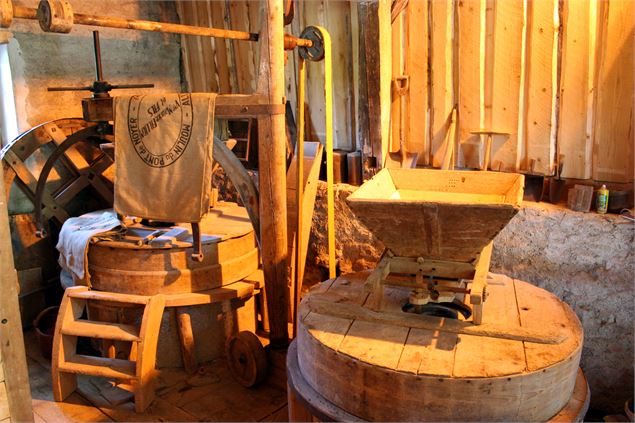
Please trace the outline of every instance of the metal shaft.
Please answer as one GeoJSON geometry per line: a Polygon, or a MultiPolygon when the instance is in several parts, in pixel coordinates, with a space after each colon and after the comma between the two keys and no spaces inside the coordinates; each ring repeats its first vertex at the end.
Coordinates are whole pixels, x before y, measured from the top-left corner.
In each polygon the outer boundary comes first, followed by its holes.
{"type": "Polygon", "coordinates": [[[102,68],[101,55],[99,35],[99,31],[93,31],[94,51],[95,61],[96,77],[96,81],[103,82],[103,73],[102,68]]]}

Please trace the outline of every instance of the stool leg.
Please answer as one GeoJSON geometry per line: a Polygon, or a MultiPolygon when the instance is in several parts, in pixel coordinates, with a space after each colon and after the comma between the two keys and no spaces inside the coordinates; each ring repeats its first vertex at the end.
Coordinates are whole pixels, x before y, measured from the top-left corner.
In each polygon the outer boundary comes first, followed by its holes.
{"type": "Polygon", "coordinates": [[[136,379],[134,383],[135,409],[138,412],[143,412],[150,404],[154,398],[154,390],[156,354],[158,340],[165,303],[165,298],[161,293],[150,298],[145,308],[140,331],[140,341],[138,347],[138,355],[136,365],[136,379]]]}
{"type": "Polygon", "coordinates": [[[177,326],[184,367],[188,374],[192,374],[196,372],[198,367],[197,362],[195,346],[191,321],[191,317],[187,309],[183,307],[176,307],[175,311],[176,313],[177,326]]]}

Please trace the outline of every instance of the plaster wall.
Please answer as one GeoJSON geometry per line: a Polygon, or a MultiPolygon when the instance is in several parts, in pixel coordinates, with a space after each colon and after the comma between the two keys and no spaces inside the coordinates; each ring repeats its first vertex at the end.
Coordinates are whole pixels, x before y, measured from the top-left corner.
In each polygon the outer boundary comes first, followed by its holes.
{"type": "MultiPolygon", "coordinates": [[[[635,255],[634,246],[635,226],[618,216],[576,212],[546,203],[524,202],[521,210],[495,239],[491,271],[508,275],[534,284],[552,292],[571,306],[583,324],[585,336],[581,365],[589,382],[591,393],[591,406],[608,413],[620,412],[626,400],[633,397],[633,336],[635,255]]],[[[375,267],[384,246],[357,220],[344,201],[356,188],[352,186],[340,184],[335,189],[336,245],[339,270],[343,273],[375,267]]],[[[326,235],[326,183],[320,182],[313,221],[304,283],[305,287],[327,278],[326,268],[328,261],[326,235]]]]}
{"type": "MultiPolygon", "coordinates": [[[[67,117],[81,117],[81,99],[90,96],[89,91],[48,92],[46,87],[65,86],[90,86],[95,78],[92,30],[99,29],[104,79],[112,84],[155,83],[154,89],[113,90],[110,95],[119,95],[168,91],[181,92],[180,55],[180,39],[177,35],[74,25],[70,34],[56,34],[43,32],[36,21],[14,19],[11,29],[12,36],[9,41],[9,59],[12,75],[18,125],[20,132],[49,120],[67,117]]],[[[118,0],[91,1],[86,0],[72,0],[71,4],[75,13],[178,22],[175,7],[171,2],[118,0]]],[[[38,0],[24,0],[16,2],[29,7],[37,7],[38,0]]]]}

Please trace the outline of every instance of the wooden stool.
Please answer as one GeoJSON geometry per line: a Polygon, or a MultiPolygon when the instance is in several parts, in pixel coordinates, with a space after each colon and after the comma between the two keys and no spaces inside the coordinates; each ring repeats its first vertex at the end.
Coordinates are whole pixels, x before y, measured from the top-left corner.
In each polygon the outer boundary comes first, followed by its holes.
{"type": "Polygon", "coordinates": [[[86,287],[79,286],[67,288],[60,306],[53,343],[52,367],[53,392],[55,401],[63,401],[77,388],[77,374],[89,375],[129,381],[133,388],[136,412],[143,412],[154,398],[154,390],[152,385],[159,331],[165,305],[165,296],[161,294],[153,296],[141,296],[93,291],[86,287]],[[100,322],[80,319],[86,307],[87,300],[138,304],[144,306],[143,316],[140,328],[134,326],[109,322],[100,322]],[[133,342],[129,360],[89,356],[76,353],[77,339],[83,337],[123,341],[133,342]]]}
{"type": "Polygon", "coordinates": [[[222,303],[226,336],[229,337],[234,329],[234,320],[229,316],[231,308],[230,303],[232,299],[245,299],[253,296],[257,286],[253,283],[241,281],[222,287],[202,292],[167,295],[159,294],[151,296],[135,295],[91,290],[84,286],[70,287],[66,289],[59,311],[53,343],[52,366],[53,391],[55,401],[64,401],[77,387],[76,374],[96,376],[125,381],[129,384],[134,395],[136,412],[143,412],[150,404],[154,397],[153,377],[155,372],[156,355],[158,340],[163,313],[166,307],[176,307],[182,353],[185,367],[190,369],[196,367],[196,361],[191,323],[188,315],[183,308],[187,306],[222,303]],[[133,325],[113,322],[85,320],[81,318],[89,300],[124,305],[142,305],[144,309],[140,327],[133,325]],[[132,343],[128,361],[111,357],[100,357],[77,354],[77,337],[83,337],[114,341],[124,341],[132,343]]]}

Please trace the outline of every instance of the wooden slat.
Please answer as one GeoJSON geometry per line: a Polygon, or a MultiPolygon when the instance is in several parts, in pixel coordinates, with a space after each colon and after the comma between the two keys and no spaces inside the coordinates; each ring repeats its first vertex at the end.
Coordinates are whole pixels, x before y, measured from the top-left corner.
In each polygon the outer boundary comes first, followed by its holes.
{"type": "Polygon", "coordinates": [[[430,138],[431,142],[432,166],[440,167],[445,151],[444,141],[449,130],[450,115],[454,105],[453,78],[453,1],[431,1],[431,6],[429,18],[431,22],[431,31],[430,35],[431,41],[431,65],[430,74],[431,82],[430,103],[430,138]]]}
{"type": "Polygon", "coordinates": [[[146,296],[125,294],[87,290],[77,291],[74,290],[66,293],[71,298],[87,300],[92,300],[116,302],[120,302],[145,305],[149,301],[150,297],[146,296]]]}
{"type": "MultiPolygon", "coordinates": [[[[349,150],[354,149],[354,114],[353,69],[352,37],[358,35],[351,32],[351,6],[349,1],[324,1],[324,21],[323,26],[330,32],[333,49],[333,114],[334,148],[349,150]]],[[[319,85],[324,84],[318,80],[319,85]]],[[[306,24],[314,24],[312,21],[306,24]]],[[[324,64],[317,64],[318,67],[324,64]]]]}
{"type": "Polygon", "coordinates": [[[533,0],[528,3],[529,7],[528,13],[530,14],[527,38],[527,93],[527,113],[525,123],[526,160],[535,159],[535,166],[534,171],[545,174],[550,174],[552,169],[555,145],[555,140],[551,140],[552,126],[552,107],[553,97],[557,88],[554,78],[553,67],[557,58],[554,54],[554,43],[557,39],[554,23],[554,7],[558,8],[555,0],[533,0]]]}
{"type": "Polygon", "coordinates": [[[380,89],[380,65],[379,58],[371,51],[379,51],[379,2],[359,2],[358,7],[358,24],[360,29],[359,48],[360,89],[358,106],[360,139],[363,141],[362,150],[363,161],[371,157],[375,157],[380,168],[383,162],[382,149],[380,89]]]}
{"type": "Polygon", "coordinates": [[[563,38],[560,104],[560,113],[558,121],[558,144],[559,152],[565,156],[563,171],[563,177],[585,179],[591,177],[591,163],[592,139],[586,127],[588,104],[588,97],[587,86],[589,79],[590,49],[590,4],[592,0],[584,0],[574,1],[568,0],[564,2],[563,16],[563,38]]]}
{"type": "Polygon", "coordinates": [[[480,168],[481,146],[480,136],[469,132],[481,127],[480,120],[482,89],[480,81],[483,63],[481,61],[481,32],[486,30],[481,25],[481,3],[486,0],[459,2],[458,7],[459,38],[458,42],[459,54],[458,72],[460,76],[459,83],[459,108],[458,129],[461,146],[459,157],[459,164],[474,168],[480,168]]]}
{"type": "Polygon", "coordinates": [[[339,348],[339,352],[358,358],[374,365],[391,369],[396,369],[398,364],[401,353],[409,331],[407,327],[397,327],[390,325],[360,321],[356,320],[352,324],[341,344],[339,348]]]}
{"type": "MultiPolygon", "coordinates": [[[[525,355],[523,342],[515,340],[503,339],[480,339],[474,336],[461,334],[457,343],[453,376],[458,377],[493,377],[521,373],[526,369],[525,355]]],[[[516,294],[514,288],[514,280],[498,274],[495,279],[488,281],[488,288],[489,296],[484,305],[483,318],[483,324],[493,324],[505,321],[510,329],[520,328],[520,320],[516,303],[516,294]]]]}
{"type": "MultiPolygon", "coordinates": [[[[291,272],[295,272],[296,256],[299,252],[300,258],[301,268],[297,271],[299,288],[301,288],[304,274],[304,264],[306,260],[312,220],[315,204],[320,167],[322,160],[323,147],[320,143],[314,142],[305,142],[305,146],[303,186],[302,223],[302,232],[301,236],[302,244],[298,249],[295,244],[297,229],[297,192],[296,188],[297,180],[297,159],[295,154],[287,174],[287,203],[288,213],[287,230],[290,266],[291,272]]],[[[294,315],[293,302],[291,302],[290,312],[292,317],[294,315]]]]}
{"type": "Polygon", "coordinates": [[[603,42],[598,46],[600,50],[597,101],[597,113],[595,118],[593,158],[593,179],[602,181],[623,182],[633,181],[633,170],[634,150],[633,141],[635,124],[634,120],[633,99],[635,90],[633,70],[635,66],[634,56],[635,2],[629,1],[613,0],[604,4],[607,9],[604,31],[603,42]]]}
{"type": "MultiPolygon", "coordinates": [[[[9,227],[7,205],[4,184],[0,184],[0,318],[2,322],[0,326],[0,366],[2,366],[5,380],[3,384],[6,388],[9,411],[12,421],[33,421],[33,416],[22,329],[18,300],[18,285],[17,274],[15,270],[11,242],[11,236],[9,227]]],[[[2,166],[0,166],[0,180],[4,180],[2,166]]]]}
{"type": "Polygon", "coordinates": [[[536,382],[532,385],[524,386],[521,394],[522,406],[518,412],[528,416],[528,420],[535,420],[536,413],[547,413],[556,414],[561,408],[559,398],[570,398],[575,384],[576,374],[582,347],[582,328],[576,315],[569,307],[552,294],[535,286],[518,280],[514,280],[519,317],[523,327],[530,329],[549,326],[566,325],[571,332],[570,336],[562,343],[545,350],[536,344],[529,342],[524,342],[527,367],[527,371],[531,372],[542,368],[542,373],[551,372],[558,381],[559,388],[549,384],[543,385],[536,382]],[[548,402],[541,401],[533,395],[532,390],[538,390],[549,393],[549,397],[555,400],[548,402]],[[564,365],[557,369],[549,369],[546,364],[557,357],[563,361],[564,365]],[[563,389],[564,385],[571,390],[563,389]]]}
{"type": "Polygon", "coordinates": [[[495,24],[494,35],[494,51],[492,109],[492,126],[501,131],[510,133],[510,137],[495,137],[492,146],[492,165],[498,161],[502,162],[504,170],[517,170],[519,163],[518,138],[519,98],[521,68],[521,51],[523,24],[523,0],[508,0],[495,3],[494,20],[495,24]]]}
{"type": "Polygon", "coordinates": [[[135,378],[135,363],[131,361],[109,358],[81,355],[77,354],[69,360],[63,362],[58,366],[59,371],[69,373],[89,375],[119,379],[131,379],[135,378]]]}
{"type": "Polygon", "coordinates": [[[428,107],[428,8],[427,1],[420,0],[409,3],[406,9],[406,28],[405,71],[409,78],[409,90],[407,95],[406,126],[406,142],[408,151],[418,153],[418,164],[425,165],[429,163],[429,147],[427,127],[428,123],[427,111],[428,107]]]}
{"type": "Polygon", "coordinates": [[[395,80],[403,75],[403,65],[404,19],[404,12],[398,14],[391,24],[391,46],[392,52],[391,77],[393,85],[391,85],[391,132],[390,137],[389,152],[396,152],[400,150],[401,140],[401,129],[402,125],[401,116],[403,112],[401,107],[402,103],[402,97],[395,91],[394,84],[395,80]]]}
{"type": "Polygon", "coordinates": [[[62,328],[62,334],[67,335],[88,337],[91,338],[115,340],[128,341],[139,341],[139,329],[132,325],[104,322],[98,322],[82,320],[66,323],[62,328]]]}
{"type": "MultiPolygon", "coordinates": [[[[247,42],[237,40],[231,40],[233,50],[234,60],[234,72],[236,73],[238,84],[238,92],[243,93],[251,93],[255,91],[255,74],[252,65],[251,49],[247,42]]],[[[229,9],[229,14],[231,25],[231,29],[236,30],[249,31],[248,11],[247,5],[245,0],[228,1],[229,9]]]]}
{"type": "MultiPolygon", "coordinates": [[[[215,56],[214,45],[215,39],[211,37],[198,37],[201,48],[201,60],[203,79],[205,84],[203,88],[204,92],[218,92],[218,87],[216,66],[214,58],[215,56]]],[[[206,0],[201,1],[196,1],[192,6],[196,7],[197,15],[197,20],[196,24],[203,27],[213,27],[210,2],[206,0]]]]}
{"type": "MultiPolygon", "coordinates": [[[[214,41],[214,47],[218,76],[220,93],[231,93],[231,79],[230,77],[227,46],[227,40],[220,38],[216,38],[214,41]]],[[[213,26],[219,28],[224,27],[224,2],[220,1],[209,1],[211,12],[213,26]]]]}

